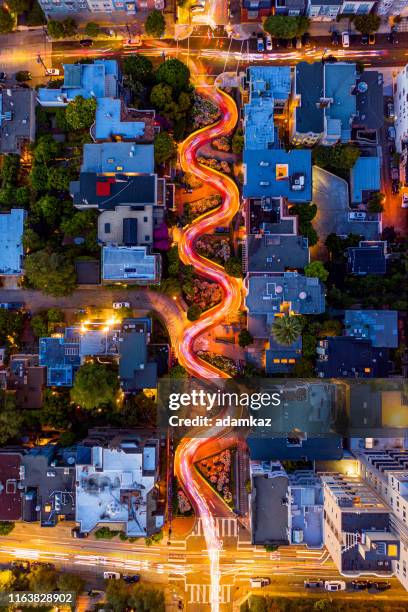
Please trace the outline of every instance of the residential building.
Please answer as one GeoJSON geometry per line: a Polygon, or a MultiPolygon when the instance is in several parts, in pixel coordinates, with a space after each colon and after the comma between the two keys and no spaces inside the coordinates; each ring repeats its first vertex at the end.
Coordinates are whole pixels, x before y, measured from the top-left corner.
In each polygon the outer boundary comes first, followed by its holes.
{"type": "Polygon", "coordinates": [[[247,240],[247,248],[246,252],[248,261],[247,266],[247,271],[251,274],[283,273],[287,270],[302,270],[309,262],[310,257],[309,255],[308,240],[302,236],[292,236],[263,234],[264,235],[248,235],[247,240]]]}
{"type": "Polygon", "coordinates": [[[340,436],[330,435],[315,437],[308,437],[304,435],[297,438],[290,437],[258,438],[248,437],[247,441],[250,452],[250,456],[252,460],[266,461],[274,459],[297,461],[338,460],[342,458],[343,454],[342,439],[340,436]]]}
{"type": "Polygon", "coordinates": [[[121,284],[154,284],[160,282],[161,272],[161,260],[159,254],[150,254],[147,246],[104,246],[102,249],[102,282],[106,284],[118,283],[121,284]]]}
{"type": "Polygon", "coordinates": [[[31,89],[13,88],[8,88],[0,91],[0,154],[22,154],[25,147],[34,141],[35,137],[36,124],[35,107],[36,102],[35,97],[35,91],[31,89]]]}
{"type": "Polygon", "coordinates": [[[327,472],[319,474],[323,485],[324,507],[324,544],[328,550],[339,572],[347,576],[355,576],[372,573],[376,576],[391,576],[393,572],[393,563],[400,557],[400,543],[399,538],[391,529],[390,517],[391,511],[374,489],[358,476],[327,472]]]}
{"type": "Polygon", "coordinates": [[[291,16],[297,16],[304,15],[307,5],[307,0],[275,0],[275,14],[281,14],[291,16]]]}
{"type": "Polygon", "coordinates": [[[393,84],[394,104],[394,109],[395,115],[394,124],[396,132],[396,150],[400,153],[407,147],[408,143],[408,63],[403,69],[398,72],[393,84]]]}
{"type": "Polygon", "coordinates": [[[73,333],[72,328],[67,328],[63,337],[58,337],[40,338],[39,343],[39,364],[47,368],[47,386],[54,387],[71,387],[73,383],[75,373],[81,364],[81,359],[79,353],[79,329],[77,334],[73,333]]]}
{"type": "Polygon", "coordinates": [[[104,14],[115,13],[122,13],[124,19],[129,18],[140,12],[150,11],[154,9],[163,9],[164,5],[162,0],[67,0],[40,0],[40,4],[48,19],[52,19],[78,15],[87,15],[91,18],[93,13],[100,13],[104,14]]]}
{"type": "Polygon", "coordinates": [[[309,548],[321,548],[323,544],[323,495],[322,484],[320,479],[313,470],[301,469],[288,473],[289,483],[287,496],[288,510],[288,538],[290,544],[305,544],[309,548]]]}
{"type": "Polygon", "coordinates": [[[153,206],[150,204],[142,206],[116,206],[114,210],[106,210],[102,211],[98,218],[98,241],[106,245],[116,245],[120,244],[126,246],[147,245],[153,245],[153,206]]]}
{"type": "Polygon", "coordinates": [[[22,209],[11,209],[10,211],[0,213],[0,276],[6,276],[21,275],[23,272],[23,258],[24,254],[23,241],[24,225],[27,212],[22,209]]]}
{"type": "Polygon", "coordinates": [[[302,337],[300,336],[291,344],[287,346],[278,343],[270,334],[265,346],[265,370],[266,374],[287,374],[292,372],[295,366],[296,362],[302,356],[302,337]]]}
{"type": "Polygon", "coordinates": [[[39,358],[38,354],[11,354],[8,368],[6,381],[7,389],[14,391],[15,395],[16,407],[19,409],[33,409],[40,410],[43,404],[43,389],[46,383],[46,372],[45,368],[39,365],[39,358]]]}
{"type": "Polygon", "coordinates": [[[360,241],[359,246],[357,247],[349,247],[347,250],[347,268],[349,273],[357,275],[365,275],[369,274],[382,275],[386,273],[386,251],[387,243],[383,241],[360,241]]]}
{"type": "Polygon", "coordinates": [[[348,15],[366,15],[372,11],[376,4],[376,0],[344,0],[341,9],[341,14],[348,15]]]}
{"type": "Polygon", "coordinates": [[[250,470],[252,486],[252,492],[251,496],[252,508],[251,517],[252,521],[251,530],[253,544],[259,544],[271,543],[276,544],[288,544],[288,510],[286,500],[288,489],[288,476],[279,461],[260,461],[252,460],[250,464],[250,470]]]}
{"type": "Polygon", "coordinates": [[[95,122],[91,129],[91,135],[95,141],[127,141],[152,142],[155,134],[155,111],[128,109],[125,104],[121,99],[110,97],[98,98],[96,111],[95,122]]]}
{"type": "Polygon", "coordinates": [[[345,310],[345,334],[350,337],[367,339],[372,340],[372,347],[391,348],[398,348],[398,311],[392,310],[345,310]]]}
{"type": "Polygon", "coordinates": [[[102,142],[104,143],[85,144],[83,148],[83,161],[81,167],[81,172],[101,174],[114,174],[118,172],[126,174],[138,174],[149,175],[154,174],[154,149],[153,145],[145,144],[137,144],[134,142],[102,142]]]}
{"type": "Polygon", "coordinates": [[[381,187],[381,165],[379,157],[377,155],[373,156],[361,156],[358,158],[350,172],[350,200],[351,206],[356,205],[367,205],[370,199],[373,194],[380,191],[381,187]]]}
{"type": "Polygon", "coordinates": [[[134,393],[144,390],[157,389],[158,364],[150,358],[149,353],[150,342],[151,320],[147,318],[144,319],[127,319],[123,322],[122,329],[122,333],[119,342],[119,375],[121,388],[126,393],[134,393]]]}
{"type": "Polygon", "coordinates": [[[20,486],[23,475],[22,458],[21,453],[2,449],[1,448],[0,453],[0,521],[13,521],[20,520],[22,516],[22,490],[20,486]]]}
{"type": "Polygon", "coordinates": [[[367,339],[342,336],[340,337],[330,337],[318,341],[316,369],[317,375],[322,378],[380,378],[388,376],[392,368],[392,364],[389,358],[389,350],[386,348],[381,348],[373,347],[372,341],[367,339]]]}
{"type": "Polygon", "coordinates": [[[330,145],[351,140],[353,122],[357,117],[359,126],[365,126],[362,114],[357,112],[357,94],[359,78],[355,63],[345,62],[332,63],[328,62],[316,62],[312,64],[301,62],[295,67],[294,76],[294,101],[296,105],[291,135],[293,143],[297,145],[302,144],[310,147],[318,142],[325,145],[330,145]]]}
{"type": "Polygon", "coordinates": [[[385,16],[398,16],[396,15],[406,16],[408,13],[408,0],[377,0],[377,6],[376,11],[378,15],[385,16]]]}
{"type": "Polygon", "coordinates": [[[355,92],[356,98],[356,115],[353,121],[353,130],[355,133],[355,139],[363,144],[373,144],[372,133],[380,130],[384,123],[384,77],[382,73],[378,71],[365,70],[357,76],[355,92]]]}
{"type": "Polygon", "coordinates": [[[308,15],[311,19],[321,21],[331,21],[341,14],[350,15],[369,14],[377,2],[374,0],[309,0],[308,7],[308,15]]]}
{"type": "Polygon", "coordinates": [[[271,12],[273,5],[274,0],[242,0],[241,22],[259,20],[263,17],[267,17],[271,12]]]}
{"type": "Polygon", "coordinates": [[[126,535],[133,537],[142,537],[150,535],[162,527],[164,520],[163,514],[156,513],[157,505],[155,484],[158,478],[159,456],[159,439],[137,432],[125,431],[115,436],[103,445],[92,445],[90,464],[76,465],[76,499],[75,518],[82,532],[89,533],[101,523],[113,525],[118,527],[124,525],[126,535]]]}
{"type": "Polygon", "coordinates": [[[120,76],[118,62],[115,60],[96,59],[90,64],[63,64],[64,76],[64,83],[61,88],[56,89],[48,88],[39,88],[37,94],[37,99],[40,105],[50,107],[64,107],[77,96],[81,96],[88,99],[93,97],[97,99],[104,98],[115,98],[118,96],[120,76]]]}
{"type": "Polygon", "coordinates": [[[158,179],[156,174],[144,174],[124,173],[115,169],[113,172],[91,172],[85,171],[81,172],[79,181],[71,182],[70,189],[74,204],[78,208],[95,208],[99,210],[113,210],[116,206],[125,205],[134,207],[148,204],[153,205],[157,202],[158,179]]]}

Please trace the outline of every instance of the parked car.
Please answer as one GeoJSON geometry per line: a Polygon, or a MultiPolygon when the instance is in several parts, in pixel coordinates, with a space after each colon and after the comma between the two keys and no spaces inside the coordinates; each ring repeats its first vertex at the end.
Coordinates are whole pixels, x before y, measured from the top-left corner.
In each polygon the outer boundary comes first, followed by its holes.
{"type": "Polygon", "coordinates": [[[389,35],[388,39],[391,44],[398,44],[399,42],[397,32],[394,30],[392,30],[389,35]]]}
{"type": "Polygon", "coordinates": [[[140,575],[134,574],[136,575],[127,575],[123,576],[123,580],[127,583],[136,583],[140,581],[140,575]]]}
{"type": "Polygon", "coordinates": [[[1,71],[0,74],[0,82],[5,82],[7,78],[7,74],[5,72],[1,71]]]}
{"type": "Polygon", "coordinates": [[[272,39],[271,35],[267,34],[269,35],[266,35],[265,40],[266,49],[267,51],[271,51],[273,50],[273,46],[272,39]]]}
{"type": "Polygon", "coordinates": [[[392,101],[389,101],[387,104],[387,117],[393,119],[395,115],[394,109],[394,105],[392,101]]]}
{"type": "Polygon", "coordinates": [[[372,587],[372,582],[368,580],[360,580],[356,579],[358,580],[353,580],[351,583],[353,589],[357,590],[361,590],[368,589],[372,587]]]}
{"type": "Polygon", "coordinates": [[[302,42],[301,38],[298,37],[294,39],[294,45],[296,49],[301,49],[302,47],[302,42]]]}
{"type": "Polygon", "coordinates": [[[260,588],[266,586],[270,584],[270,580],[269,578],[261,577],[253,577],[255,578],[250,578],[250,584],[251,588],[260,588]]]}
{"type": "Polygon", "coordinates": [[[338,46],[340,42],[340,36],[338,32],[337,31],[333,31],[331,35],[331,41],[334,46],[338,46]]]}
{"type": "Polygon", "coordinates": [[[75,527],[71,529],[71,533],[72,537],[79,539],[83,539],[88,537],[89,534],[86,532],[82,532],[78,526],[75,527]]]}
{"type": "Polygon", "coordinates": [[[286,42],[286,46],[288,49],[292,49],[294,46],[294,40],[292,39],[288,39],[286,42]]]}
{"type": "Polygon", "coordinates": [[[205,8],[205,2],[197,2],[197,3],[193,5],[190,7],[190,11],[193,12],[199,13],[200,12],[204,12],[205,8]]]}
{"type": "Polygon", "coordinates": [[[307,32],[303,34],[301,38],[302,45],[307,48],[311,46],[311,38],[309,33],[307,32]]]}
{"type": "Polygon", "coordinates": [[[391,167],[391,179],[397,181],[399,181],[400,176],[399,173],[399,168],[395,167],[391,167]]]}
{"type": "Polygon", "coordinates": [[[377,581],[373,583],[373,587],[377,590],[382,591],[388,590],[391,588],[391,584],[387,581],[377,581]]]}
{"type": "Polygon", "coordinates": [[[376,36],[375,33],[370,33],[368,36],[368,44],[371,45],[375,45],[376,40],[376,36]]]}
{"type": "Polygon", "coordinates": [[[343,48],[347,48],[350,47],[350,36],[348,32],[347,31],[343,31],[341,37],[342,35],[342,44],[343,48]]]}
{"type": "Polygon", "coordinates": [[[395,140],[396,136],[396,131],[394,126],[389,126],[387,132],[389,141],[390,140],[395,140]]]}
{"type": "Polygon", "coordinates": [[[260,35],[258,35],[257,40],[257,51],[260,52],[264,52],[265,48],[264,47],[264,41],[262,36],[260,35]]]}
{"type": "Polygon", "coordinates": [[[345,581],[339,580],[334,580],[330,581],[325,581],[324,586],[325,590],[330,591],[339,591],[346,590],[346,585],[345,581]]]}
{"type": "Polygon", "coordinates": [[[93,40],[91,39],[83,39],[79,41],[80,46],[83,47],[92,47],[93,45],[93,40]]]}
{"type": "Polygon", "coordinates": [[[4,303],[0,303],[0,309],[13,310],[20,310],[24,309],[24,303],[22,302],[8,302],[4,303]]]}
{"type": "Polygon", "coordinates": [[[124,301],[126,302],[113,302],[112,307],[113,309],[130,308],[131,308],[131,306],[130,302],[124,301]]]}
{"type": "Polygon", "coordinates": [[[352,211],[354,212],[350,212],[348,216],[349,220],[356,220],[360,221],[365,219],[366,217],[366,212],[362,211],[352,211]]]}
{"type": "Polygon", "coordinates": [[[53,68],[50,68],[46,69],[46,76],[59,76],[60,74],[60,70],[58,69],[53,68]]]}
{"type": "Polygon", "coordinates": [[[401,204],[402,208],[408,208],[408,193],[404,193],[402,196],[402,202],[401,204]]]}
{"type": "Polygon", "coordinates": [[[304,587],[307,588],[323,588],[324,584],[324,581],[320,579],[309,579],[304,581],[304,587]]]}
{"type": "Polygon", "coordinates": [[[103,578],[107,580],[117,580],[121,579],[121,575],[119,572],[109,571],[105,571],[103,574],[103,578]]]}
{"type": "Polygon", "coordinates": [[[369,35],[367,34],[362,34],[361,39],[361,44],[363,45],[367,45],[369,41],[369,35]]]}

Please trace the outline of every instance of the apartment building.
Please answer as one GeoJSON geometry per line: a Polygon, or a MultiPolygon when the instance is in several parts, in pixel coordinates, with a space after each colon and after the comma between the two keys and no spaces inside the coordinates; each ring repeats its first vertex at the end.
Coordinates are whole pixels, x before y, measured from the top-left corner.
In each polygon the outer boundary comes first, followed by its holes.
{"type": "Polygon", "coordinates": [[[394,81],[393,88],[394,100],[395,118],[394,122],[396,133],[396,150],[401,153],[406,148],[408,141],[408,63],[397,75],[394,81]]]}

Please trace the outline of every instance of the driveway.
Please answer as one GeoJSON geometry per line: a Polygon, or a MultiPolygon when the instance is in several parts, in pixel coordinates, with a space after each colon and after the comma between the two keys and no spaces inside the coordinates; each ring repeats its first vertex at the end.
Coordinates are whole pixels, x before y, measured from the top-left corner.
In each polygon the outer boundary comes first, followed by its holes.
{"type": "Polygon", "coordinates": [[[161,293],[143,288],[128,290],[119,289],[113,290],[101,287],[87,289],[83,288],[78,289],[70,296],[57,298],[45,295],[39,291],[29,290],[16,290],[0,289],[0,302],[24,302],[26,309],[34,313],[40,310],[55,307],[63,309],[79,309],[88,307],[105,308],[111,308],[113,301],[129,301],[134,309],[148,311],[153,311],[162,319],[166,326],[171,340],[171,345],[175,346],[186,323],[186,315],[179,300],[174,300],[161,293]]]}
{"type": "Polygon", "coordinates": [[[318,234],[320,242],[317,246],[317,251],[325,249],[323,244],[327,236],[331,233],[335,233],[339,235],[347,235],[351,233],[363,236],[366,240],[373,240],[379,238],[379,226],[378,221],[349,221],[348,217],[349,207],[349,196],[348,183],[344,180],[317,166],[313,166],[313,201],[317,206],[317,212],[316,216],[313,220],[313,224],[318,234]]]}

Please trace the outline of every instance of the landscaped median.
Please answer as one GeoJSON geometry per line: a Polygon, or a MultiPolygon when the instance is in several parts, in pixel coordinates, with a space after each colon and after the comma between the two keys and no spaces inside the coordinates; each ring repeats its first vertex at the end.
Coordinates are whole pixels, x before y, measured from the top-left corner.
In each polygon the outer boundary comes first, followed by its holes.
{"type": "Polygon", "coordinates": [[[227,449],[215,455],[211,456],[196,463],[196,467],[200,473],[226,504],[233,508],[234,504],[235,483],[234,474],[234,459],[237,448],[233,447],[231,449],[227,449]]]}

